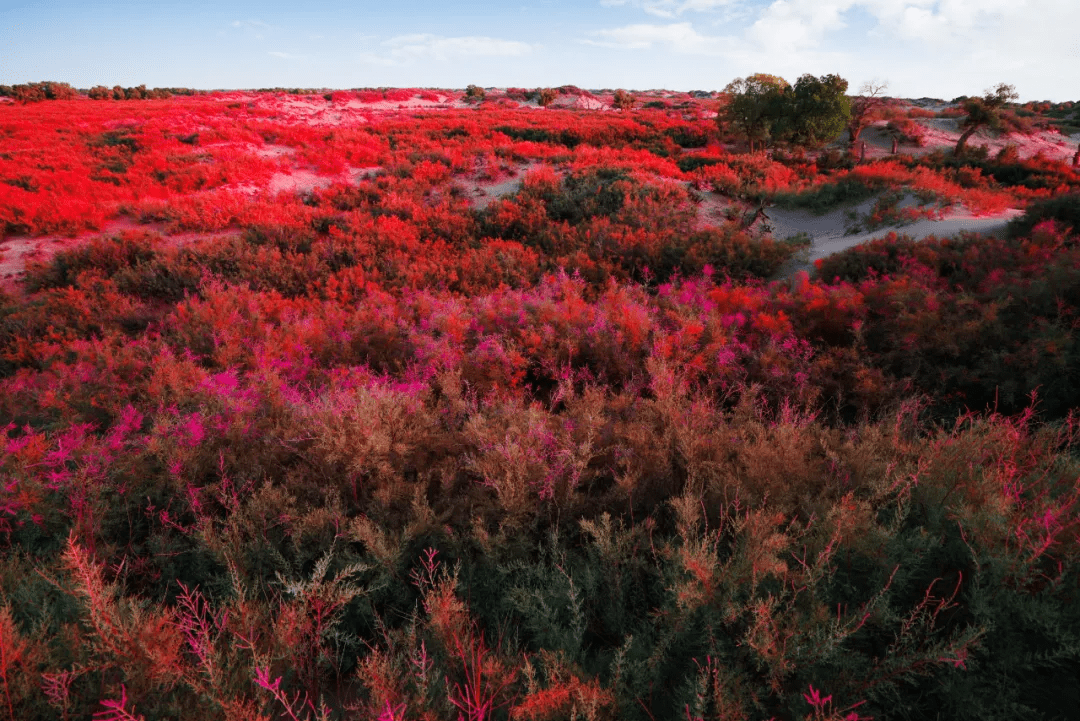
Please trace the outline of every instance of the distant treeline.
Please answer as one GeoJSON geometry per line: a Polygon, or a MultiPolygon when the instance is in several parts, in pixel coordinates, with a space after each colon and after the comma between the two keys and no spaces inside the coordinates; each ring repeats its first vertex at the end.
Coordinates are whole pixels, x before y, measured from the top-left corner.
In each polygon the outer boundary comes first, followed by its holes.
{"type": "Polygon", "coordinates": [[[110,88],[101,84],[88,89],[77,89],[66,83],[50,81],[12,85],[0,85],[0,97],[9,97],[20,102],[37,102],[47,100],[64,100],[73,99],[83,95],[95,100],[130,100],[165,99],[175,95],[189,95],[208,94],[210,91],[187,88],[156,88],[148,89],[145,84],[135,87],[124,87],[117,85],[110,88]]]}
{"type": "Polygon", "coordinates": [[[186,88],[157,88],[147,89],[145,85],[127,88],[116,85],[111,88],[101,85],[97,85],[84,92],[92,100],[129,100],[166,99],[175,95],[184,95],[188,96],[209,94],[209,91],[186,88]]]}

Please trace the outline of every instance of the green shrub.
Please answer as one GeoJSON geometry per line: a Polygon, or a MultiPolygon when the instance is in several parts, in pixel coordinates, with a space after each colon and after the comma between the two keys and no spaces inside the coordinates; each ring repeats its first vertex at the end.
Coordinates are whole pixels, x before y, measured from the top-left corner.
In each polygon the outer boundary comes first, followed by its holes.
{"type": "Polygon", "coordinates": [[[837,182],[824,184],[804,193],[792,194],[778,194],[772,199],[775,204],[783,208],[805,209],[817,215],[823,215],[838,207],[859,203],[872,197],[878,192],[856,178],[845,178],[837,182]]]}
{"type": "Polygon", "coordinates": [[[1049,220],[1055,221],[1067,228],[1071,228],[1073,233],[1080,233],[1080,191],[1054,197],[1035,201],[1025,210],[1024,214],[1010,221],[1007,232],[1010,238],[1016,238],[1029,236],[1033,228],[1040,223],[1049,220]]]}

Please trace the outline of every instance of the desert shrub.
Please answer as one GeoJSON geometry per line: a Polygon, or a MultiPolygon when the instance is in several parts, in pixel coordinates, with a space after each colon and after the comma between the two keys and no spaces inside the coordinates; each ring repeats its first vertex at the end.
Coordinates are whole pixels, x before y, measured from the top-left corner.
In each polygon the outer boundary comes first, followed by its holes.
{"type": "Polygon", "coordinates": [[[925,131],[921,125],[914,120],[908,119],[895,119],[888,122],[886,129],[889,133],[898,139],[900,143],[913,145],[917,147],[923,147],[924,141],[925,131]]]}
{"type": "Polygon", "coordinates": [[[679,126],[665,131],[665,135],[670,138],[677,145],[682,148],[705,148],[709,140],[709,136],[704,130],[697,128],[685,126],[679,126]]]}
{"type": "Polygon", "coordinates": [[[25,279],[25,286],[30,292],[51,288],[60,288],[73,285],[81,272],[92,270],[111,277],[125,268],[149,261],[155,255],[155,251],[162,241],[159,234],[142,231],[124,231],[118,235],[100,238],[73,250],[63,251],[54,256],[48,264],[31,267],[25,279]]]}
{"type": "Polygon", "coordinates": [[[778,206],[792,208],[803,208],[819,215],[824,214],[840,206],[857,203],[873,197],[877,191],[873,189],[863,180],[853,177],[848,177],[834,183],[823,184],[803,193],[793,194],[777,194],[773,199],[778,206]]]}
{"type": "Polygon", "coordinates": [[[842,281],[858,283],[869,277],[879,275],[894,275],[902,271],[907,260],[912,257],[916,241],[907,236],[891,233],[884,238],[872,240],[840,253],[833,254],[820,260],[815,267],[816,276],[829,282],[842,281]]]}
{"type": "Polygon", "coordinates": [[[686,275],[697,275],[707,266],[714,269],[719,275],[741,280],[753,278],[770,279],[782,265],[800,249],[809,245],[809,239],[801,236],[790,242],[774,240],[770,237],[752,238],[732,223],[719,228],[712,228],[692,234],[687,239],[684,248],[674,247],[669,264],[657,264],[658,277],[665,279],[677,272],[686,275]]]}
{"type": "Polygon", "coordinates": [[[715,165],[723,162],[724,159],[699,155],[684,155],[676,158],[676,164],[681,171],[689,173],[704,167],[715,165]]]}
{"type": "MultiPolygon", "coordinates": [[[[789,155],[676,154],[681,141],[697,142],[706,124],[664,112],[592,113],[463,109],[369,117],[362,130],[288,124],[266,112],[193,95],[165,103],[97,103],[24,105],[0,133],[0,221],[33,232],[100,227],[119,213],[196,231],[190,238],[126,231],[79,243],[36,265],[0,303],[0,714],[11,718],[426,719],[1066,718],[1076,706],[1078,509],[1075,427],[1080,252],[1068,234],[1072,169],[1045,159],[904,158],[843,169],[789,155]],[[825,208],[903,186],[947,200],[1036,200],[1016,238],[882,239],[823,260],[817,277],[762,283],[808,239],[753,238],[735,221],[701,227],[687,180],[742,198],[792,194],[798,207],[825,208]],[[265,143],[287,145],[331,174],[349,165],[384,169],[364,179],[267,201],[212,184],[265,183],[279,167],[250,157],[265,143]],[[533,165],[518,191],[476,210],[466,184],[482,172],[511,174],[511,163],[533,165]],[[212,187],[169,180],[189,171],[212,187]]],[[[360,89],[356,97],[402,102],[416,90],[360,89]]]]}
{"type": "Polygon", "coordinates": [[[613,98],[613,106],[624,111],[632,109],[635,102],[633,95],[621,89],[615,91],[613,98]]]}
{"type": "Polygon", "coordinates": [[[913,119],[924,118],[936,118],[938,114],[936,112],[923,108],[917,107],[913,107],[906,112],[906,116],[913,119]]]}
{"type": "Polygon", "coordinates": [[[1054,221],[1069,229],[1073,232],[1080,232],[1080,193],[1071,193],[1064,195],[1035,201],[1025,210],[1024,214],[1010,221],[1008,227],[1008,234],[1010,238],[1026,237],[1030,235],[1035,226],[1048,220],[1054,221]]]}
{"type": "Polygon", "coordinates": [[[570,128],[554,132],[544,128],[516,128],[508,126],[498,126],[493,129],[517,140],[540,143],[557,143],[573,149],[583,141],[580,134],[570,128]]]}
{"type": "Polygon", "coordinates": [[[1040,410],[1049,419],[1062,418],[1080,403],[1080,397],[1069,370],[1078,362],[1077,352],[1058,312],[1071,316],[1076,297],[1077,279],[1075,250],[1053,251],[1062,244],[1063,234],[1052,227],[1041,227],[1023,244],[966,234],[954,239],[927,239],[917,243],[895,234],[820,261],[817,274],[828,281],[838,278],[856,282],[869,312],[861,331],[875,363],[894,376],[910,378],[938,400],[935,414],[948,419],[967,409],[981,411],[991,408],[1010,413],[1021,411],[1033,392],[1038,392],[1040,410]]]}
{"type": "Polygon", "coordinates": [[[849,170],[855,167],[856,163],[856,159],[853,153],[834,148],[830,148],[818,156],[815,162],[819,171],[823,172],[837,170],[849,170]]]}

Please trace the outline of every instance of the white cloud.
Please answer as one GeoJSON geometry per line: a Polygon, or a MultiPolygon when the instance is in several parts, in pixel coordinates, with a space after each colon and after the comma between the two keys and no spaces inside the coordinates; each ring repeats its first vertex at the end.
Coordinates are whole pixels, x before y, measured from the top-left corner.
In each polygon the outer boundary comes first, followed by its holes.
{"type": "Polygon", "coordinates": [[[777,0],[768,6],[756,21],[746,31],[747,39],[766,49],[794,51],[818,46],[827,32],[842,29],[846,26],[840,15],[852,7],[854,0],[777,0]]]}
{"type": "Polygon", "coordinates": [[[245,28],[259,30],[266,30],[271,29],[272,26],[260,20],[243,20],[245,21],[236,20],[231,23],[231,27],[240,28],[245,28]]]}
{"type": "Polygon", "coordinates": [[[665,18],[675,18],[688,11],[704,12],[735,4],[739,0],[600,0],[601,6],[608,7],[624,6],[629,4],[642,9],[646,13],[665,18]]]}
{"type": "Polygon", "coordinates": [[[443,37],[430,34],[414,34],[398,36],[383,42],[382,45],[390,49],[390,54],[393,58],[403,61],[410,61],[425,58],[443,59],[466,56],[520,56],[532,52],[533,46],[522,42],[477,36],[455,37],[443,37]]]}
{"type": "Polygon", "coordinates": [[[856,8],[863,9],[876,19],[883,34],[901,38],[937,42],[964,35],[974,30],[998,27],[1006,17],[1033,15],[1058,25],[1065,19],[1059,13],[1071,4],[1075,16],[1076,3],[1059,0],[775,0],[762,8],[756,8],[747,0],[600,0],[601,5],[607,7],[633,6],[658,17],[676,18],[688,12],[711,12],[723,9],[729,18],[758,15],[748,34],[749,39],[775,46],[791,45],[810,46],[819,42],[827,31],[844,28],[842,14],[856,8]]]}
{"type": "Polygon", "coordinates": [[[268,55],[279,58],[286,59],[296,59],[302,56],[279,51],[268,51],[268,55]]]}
{"type": "MultiPolygon", "coordinates": [[[[1006,30],[1012,20],[1033,21],[1045,27],[1076,26],[1074,22],[1065,22],[1067,16],[1080,17],[1080,4],[1066,0],[774,0],[766,6],[751,12],[753,22],[742,32],[745,42],[764,51],[798,52],[805,50],[823,50],[827,34],[846,29],[845,14],[856,9],[863,10],[877,20],[876,36],[933,43],[972,39],[974,34],[1006,30]]],[[[689,52],[711,50],[719,39],[699,35],[689,22],[665,26],[641,24],[594,32],[592,44],[646,49],[667,43],[686,43],[685,47],[673,49],[689,52]]],[[[723,8],[740,15],[751,9],[744,0],[600,0],[603,6],[633,5],[651,14],[673,18],[688,11],[705,11],[723,8]]]]}
{"type": "Polygon", "coordinates": [[[1080,26],[1080,3],[1075,0],[769,0],[765,3],[739,0],[600,0],[602,5],[642,11],[677,19],[668,23],[623,25],[582,35],[582,43],[637,52],[642,72],[657,70],[651,77],[664,78],[661,68],[678,68],[685,54],[720,58],[722,68],[711,62],[697,65],[684,76],[699,84],[717,72],[725,79],[760,71],[781,75],[791,80],[805,72],[816,74],[836,72],[850,79],[852,88],[873,75],[890,79],[892,93],[945,96],[978,93],[1000,82],[1014,83],[1023,98],[1068,98],[1080,84],[1080,48],[1075,29],[1080,26]],[[725,30],[709,32],[702,20],[715,27],[720,20],[725,30]],[[704,15],[690,17],[691,11],[712,11],[707,19],[704,15]]]}
{"type": "Polygon", "coordinates": [[[591,38],[583,40],[584,43],[605,47],[627,49],[650,49],[657,45],[677,52],[693,54],[716,54],[722,49],[723,38],[700,35],[688,22],[667,25],[638,24],[612,29],[590,32],[591,38]]]}
{"type": "Polygon", "coordinates": [[[264,39],[264,32],[275,29],[271,25],[260,20],[236,20],[231,23],[231,27],[253,33],[255,38],[260,40],[264,39]]]}

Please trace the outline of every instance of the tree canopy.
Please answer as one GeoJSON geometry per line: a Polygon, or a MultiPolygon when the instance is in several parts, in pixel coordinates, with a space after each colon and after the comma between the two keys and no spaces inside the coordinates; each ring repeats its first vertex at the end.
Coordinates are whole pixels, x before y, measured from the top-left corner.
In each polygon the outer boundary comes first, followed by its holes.
{"type": "Polygon", "coordinates": [[[851,101],[846,94],[848,83],[845,79],[833,74],[817,77],[806,73],[798,79],[790,92],[782,95],[779,116],[776,120],[774,134],[777,138],[800,146],[819,147],[834,139],[844,131],[851,116],[851,101]]]}
{"type": "Polygon", "coordinates": [[[844,131],[851,116],[851,101],[846,95],[848,82],[839,76],[831,74],[819,77],[807,74],[800,77],[794,87],[778,76],[761,73],[734,80],[723,91],[718,123],[747,139],[752,152],[758,145],[774,140],[803,146],[818,147],[828,142],[844,131]]]}
{"type": "Polygon", "coordinates": [[[1002,112],[1008,102],[1017,100],[1019,96],[1016,91],[1014,86],[1002,83],[993,89],[985,91],[984,97],[969,98],[963,101],[962,106],[967,115],[962,121],[960,125],[963,131],[957,143],[954,154],[961,155],[968,140],[978,129],[986,127],[996,131],[1002,128],[1002,112]]]}
{"type": "Polygon", "coordinates": [[[721,95],[721,108],[717,121],[722,125],[726,124],[736,133],[747,138],[752,153],[757,143],[766,143],[770,138],[774,123],[779,114],[779,105],[785,93],[792,88],[783,78],[763,73],[758,73],[745,78],[738,78],[727,85],[721,95]]]}

